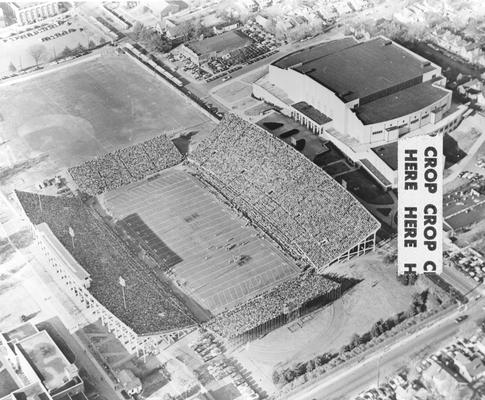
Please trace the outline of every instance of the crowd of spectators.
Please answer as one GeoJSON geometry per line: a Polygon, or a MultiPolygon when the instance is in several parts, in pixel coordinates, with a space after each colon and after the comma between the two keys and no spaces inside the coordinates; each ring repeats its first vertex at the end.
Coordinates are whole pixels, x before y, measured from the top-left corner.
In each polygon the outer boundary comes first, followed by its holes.
{"type": "Polygon", "coordinates": [[[379,224],[365,208],[350,194],[327,174],[309,160],[286,143],[274,137],[262,129],[234,115],[226,115],[211,134],[199,144],[189,159],[205,180],[214,186],[239,209],[248,215],[253,222],[295,253],[302,255],[311,261],[316,267],[323,267],[368,237],[379,228],[379,224]]]}
{"type": "Polygon", "coordinates": [[[151,267],[135,258],[126,247],[124,243],[96,213],[77,198],[57,197],[17,191],[17,196],[26,214],[33,224],[47,223],[52,231],[61,243],[90,275],[92,280],[89,291],[101,304],[119,319],[139,334],[149,334],[165,331],[170,331],[195,325],[196,321],[192,314],[176,296],[155,267],[151,267]],[[124,307],[121,287],[119,283],[119,276],[125,280],[126,310],[124,307]],[[70,227],[75,237],[69,236],[70,227]]]}
{"type": "Polygon", "coordinates": [[[143,179],[149,175],[170,167],[179,163],[182,158],[172,141],[168,139],[164,134],[144,142],[106,154],[77,166],[67,169],[81,191],[93,195],[97,195],[109,190],[113,190],[130,183],[143,179]]]}
{"type": "Polygon", "coordinates": [[[278,285],[266,292],[253,298],[248,301],[218,315],[206,323],[206,327],[226,338],[232,338],[244,333],[286,313],[304,306],[305,304],[338,288],[340,284],[321,275],[315,274],[309,274],[300,276],[284,282],[278,285]]]}

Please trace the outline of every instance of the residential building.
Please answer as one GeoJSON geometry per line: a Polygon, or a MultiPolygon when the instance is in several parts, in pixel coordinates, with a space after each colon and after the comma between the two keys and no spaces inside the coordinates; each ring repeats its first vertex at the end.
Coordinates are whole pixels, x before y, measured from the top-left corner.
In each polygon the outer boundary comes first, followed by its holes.
{"type": "Polygon", "coordinates": [[[10,8],[13,12],[15,16],[16,20],[19,25],[26,25],[34,23],[42,20],[46,18],[54,16],[60,13],[58,3],[57,1],[50,1],[46,2],[9,2],[8,4],[10,8]]]}

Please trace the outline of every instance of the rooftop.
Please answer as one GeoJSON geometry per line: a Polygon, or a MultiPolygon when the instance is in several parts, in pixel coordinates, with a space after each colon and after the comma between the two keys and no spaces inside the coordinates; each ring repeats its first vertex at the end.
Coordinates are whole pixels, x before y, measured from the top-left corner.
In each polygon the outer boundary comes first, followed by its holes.
{"type": "Polygon", "coordinates": [[[23,339],[32,335],[36,334],[38,331],[33,325],[29,323],[25,323],[3,334],[7,341],[8,342],[15,340],[19,341],[23,339]]]}
{"type": "Polygon", "coordinates": [[[302,49],[287,55],[273,62],[273,65],[283,69],[289,68],[301,63],[306,63],[345,49],[358,43],[353,37],[352,37],[326,42],[302,49]]]}
{"type": "Polygon", "coordinates": [[[218,35],[201,40],[186,43],[185,46],[192,50],[198,55],[205,55],[214,52],[218,53],[224,51],[229,52],[248,46],[254,41],[239,30],[232,30],[218,35]]]}
{"type": "Polygon", "coordinates": [[[1,398],[8,395],[12,392],[18,389],[19,387],[14,377],[8,369],[0,362],[0,398],[1,398]]]}
{"type": "Polygon", "coordinates": [[[48,390],[53,390],[61,387],[67,383],[71,378],[67,371],[71,368],[71,365],[64,355],[60,350],[46,331],[40,331],[35,334],[21,341],[18,346],[23,351],[25,356],[32,366],[40,376],[41,380],[48,390]]]}
{"type": "Polygon", "coordinates": [[[50,400],[51,398],[47,393],[45,389],[38,381],[34,383],[16,390],[8,397],[1,400],[50,400]]]}
{"type": "Polygon", "coordinates": [[[360,161],[366,168],[369,171],[382,183],[382,185],[386,187],[391,186],[391,182],[371,163],[368,159],[361,159],[360,161]]]}
{"type": "Polygon", "coordinates": [[[393,171],[397,171],[397,149],[398,141],[393,142],[377,146],[371,149],[374,153],[386,163],[393,171]]]}
{"type": "MultiPolygon", "coordinates": [[[[44,2],[12,2],[11,4],[18,9],[24,9],[42,5],[47,3],[44,2]]],[[[47,2],[50,3],[55,3],[53,2],[47,2]]]]}
{"type": "Polygon", "coordinates": [[[319,125],[323,125],[333,120],[332,119],[306,102],[302,101],[292,105],[292,107],[306,116],[319,125]]]}
{"type": "Polygon", "coordinates": [[[386,121],[416,112],[442,99],[450,94],[450,92],[440,87],[436,87],[430,81],[415,85],[392,94],[377,99],[361,106],[356,109],[356,116],[365,124],[372,124],[386,121]]]}
{"type": "Polygon", "coordinates": [[[295,70],[307,75],[335,93],[346,102],[364,98],[368,96],[416,81],[426,72],[433,70],[435,66],[429,62],[425,61],[400,47],[390,40],[380,37],[364,42],[358,43],[354,40],[347,38],[336,41],[329,42],[297,52],[278,60],[273,64],[281,68],[288,68],[294,65],[295,70]]]}

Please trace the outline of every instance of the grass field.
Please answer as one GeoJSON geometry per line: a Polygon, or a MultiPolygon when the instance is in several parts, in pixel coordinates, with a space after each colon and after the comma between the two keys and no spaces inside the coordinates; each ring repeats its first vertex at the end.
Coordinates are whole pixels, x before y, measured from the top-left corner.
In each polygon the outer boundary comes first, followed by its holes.
{"type": "Polygon", "coordinates": [[[174,278],[186,293],[211,312],[217,314],[226,308],[230,308],[288,278],[299,272],[297,267],[268,242],[259,238],[255,230],[245,225],[245,220],[239,218],[230,210],[204,189],[201,183],[184,171],[172,168],[161,173],[159,178],[105,194],[105,205],[119,221],[129,217],[127,222],[135,221],[130,230],[132,234],[151,248],[160,266],[165,259],[164,264],[172,271],[174,278]]]}
{"type": "Polygon", "coordinates": [[[197,131],[207,124],[211,124],[209,119],[176,93],[125,56],[102,56],[102,57],[65,68],[9,86],[2,87],[0,93],[0,143],[4,142],[0,147],[0,168],[12,168],[26,161],[42,157],[39,165],[30,165],[29,175],[23,179],[33,180],[53,175],[63,168],[78,164],[95,156],[151,138],[165,131],[188,128],[192,131],[197,131]]]}
{"type": "Polygon", "coordinates": [[[233,83],[227,84],[223,86],[219,89],[213,93],[222,100],[223,104],[228,105],[240,100],[251,95],[252,91],[251,85],[244,83],[240,81],[234,81],[233,83]]]}
{"type": "Polygon", "coordinates": [[[349,342],[353,334],[362,334],[368,331],[377,320],[388,318],[408,308],[414,293],[423,291],[427,286],[419,280],[417,286],[405,286],[397,281],[395,266],[384,264],[380,254],[369,254],[347,264],[330,267],[327,271],[342,276],[352,277],[362,281],[339,299],[314,314],[312,319],[302,320],[300,325],[292,324],[282,327],[251,343],[242,350],[232,353],[257,379],[261,386],[269,392],[275,391],[270,377],[274,368],[292,365],[300,361],[306,361],[319,354],[326,352],[338,352],[342,346],[349,342]]]}

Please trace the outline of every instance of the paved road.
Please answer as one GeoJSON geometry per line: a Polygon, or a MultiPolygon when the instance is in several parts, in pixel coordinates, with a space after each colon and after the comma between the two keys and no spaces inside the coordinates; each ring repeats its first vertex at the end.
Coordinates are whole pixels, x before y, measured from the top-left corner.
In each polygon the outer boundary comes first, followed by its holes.
{"type": "Polygon", "coordinates": [[[443,273],[441,277],[458,290],[465,295],[470,299],[474,298],[477,294],[484,295],[485,293],[485,286],[478,283],[468,276],[458,270],[452,266],[448,266],[443,268],[443,273]]]}
{"type": "Polygon", "coordinates": [[[476,321],[483,316],[482,307],[485,303],[482,299],[480,302],[475,302],[464,312],[471,317],[462,325],[457,325],[455,319],[459,312],[455,310],[442,319],[429,327],[425,328],[414,334],[410,335],[391,346],[387,346],[356,365],[352,366],[306,388],[288,397],[291,400],[308,400],[312,399],[323,400],[338,400],[351,399],[359,393],[376,385],[379,371],[380,382],[384,381],[386,376],[392,375],[400,368],[408,364],[411,359],[427,348],[434,351],[441,344],[452,339],[461,330],[466,329],[469,333],[476,325],[476,321]]]}

